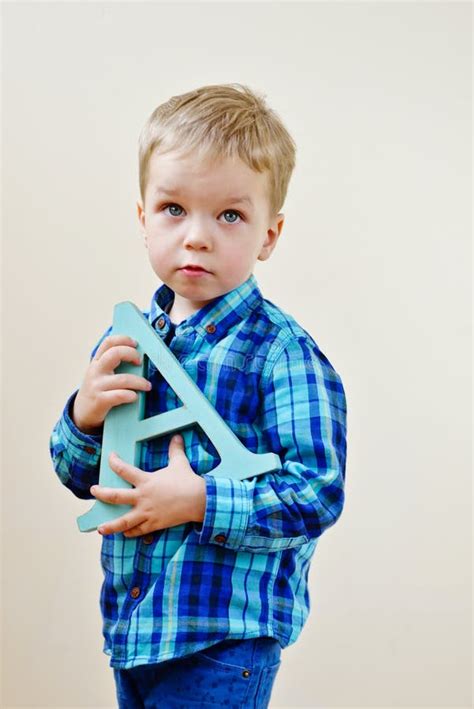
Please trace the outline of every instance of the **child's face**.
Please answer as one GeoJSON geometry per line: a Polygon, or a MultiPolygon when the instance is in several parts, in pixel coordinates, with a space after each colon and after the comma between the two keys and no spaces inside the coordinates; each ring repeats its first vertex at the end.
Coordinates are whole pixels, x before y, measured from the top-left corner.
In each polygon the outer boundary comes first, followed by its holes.
{"type": "Polygon", "coordinates": [[[156,153],[150,158],[148,182],[144,199],[145,203],[137,202],[138,215],[151,265],[158,278],[174,291],[173,320],[179,322],[206,305],[211,300],[236,288],[251,276],[256,260],[266,260],[274,249],[283,225],[284,214],[270,215],[267,191],[267,174],[254,171],[238,158],[225,158],[214,164],[199,161],[193,156],[183,157],[175,152],[162,155],[156,153]],[[189,264],[201,266],[206,271],[198,273],[182,269],[189,264]],[[240,202],[236,199],[247,196],[250,201],[240,202]]]}

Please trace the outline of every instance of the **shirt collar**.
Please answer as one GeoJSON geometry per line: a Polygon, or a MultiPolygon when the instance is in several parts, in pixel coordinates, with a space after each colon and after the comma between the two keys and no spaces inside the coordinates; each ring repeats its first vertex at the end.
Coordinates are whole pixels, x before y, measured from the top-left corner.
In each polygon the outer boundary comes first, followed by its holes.
{"type": "MultiPolygon", "coordinates": [[[[260,304],[263,298],[254,274],[251,274],[248,279],[239,286],[227,293],[217,297],[205,306],[175,326],[175,333],[177,337],[181,335],[192,335],[196,338],[221,339],[233,325],[245,317],[260,304]]],[[[150,310],[148,318],[150,323],[158,333],[165,339],[172,325],[167,312],[174,300],[174,291],[164,283],[155,292],[152,298],[150,310]]]]}

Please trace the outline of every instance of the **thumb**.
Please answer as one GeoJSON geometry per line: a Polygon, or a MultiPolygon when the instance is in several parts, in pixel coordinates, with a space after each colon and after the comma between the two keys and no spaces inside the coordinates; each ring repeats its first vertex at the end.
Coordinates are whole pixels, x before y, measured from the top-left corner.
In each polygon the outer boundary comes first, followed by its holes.
{"type": "Polygon", "coordinates": [[[180,434],[176,434],[170,439],[169,450],[169,455],[168,453],[169,463],[173,459],[183,458],[187,461],[188,460],[186,454],[184,444],[184,440],[180,434]]]}
{"type": "Polygon", "coordinates": [[[170,440],[169,448],[172,452],[176,452],[180,450],[184,452],[184,442],[182,436],[179,434],[174,434],[170,440]]]}

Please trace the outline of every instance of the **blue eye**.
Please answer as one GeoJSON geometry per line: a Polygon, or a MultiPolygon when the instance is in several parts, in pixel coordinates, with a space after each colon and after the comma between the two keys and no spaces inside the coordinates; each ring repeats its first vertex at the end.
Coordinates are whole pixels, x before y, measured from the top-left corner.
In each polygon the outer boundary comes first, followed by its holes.
{"type": "MultiPolygon", "coordinates": [[[[182,208],[177,204],[172,203],[174,204],[165,205],[164,209],[173,208],[177,207],[177,208],[182,210],[182,208]]],[[[172,212],[172,216],[180,216],[178,213],[178,215],[173,213],[172,212]]]]}
{"type": "MultiPolygon", "coordinates": [[[[241,220],[242,218],[242,217],[239,212],[238,212],[235,210],[226,210],[226,211],[222,213],[226,215],[228,214],[232,214],[237,215],[241,220]]],[[[230,221],[232,222],[227,222],[230,223],[235,223],[235,220],[230,221]]]]}

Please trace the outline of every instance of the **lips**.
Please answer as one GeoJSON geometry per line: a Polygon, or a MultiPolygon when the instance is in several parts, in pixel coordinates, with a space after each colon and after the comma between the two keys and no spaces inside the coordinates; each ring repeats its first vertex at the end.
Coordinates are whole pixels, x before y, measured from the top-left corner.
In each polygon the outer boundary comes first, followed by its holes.
{"type": "Polygon", "coordinates": [[[202,267],[197,265],[189,264],[185,266],[180,270],[186,269],[198,271],[208,272],[202,267]]]}

